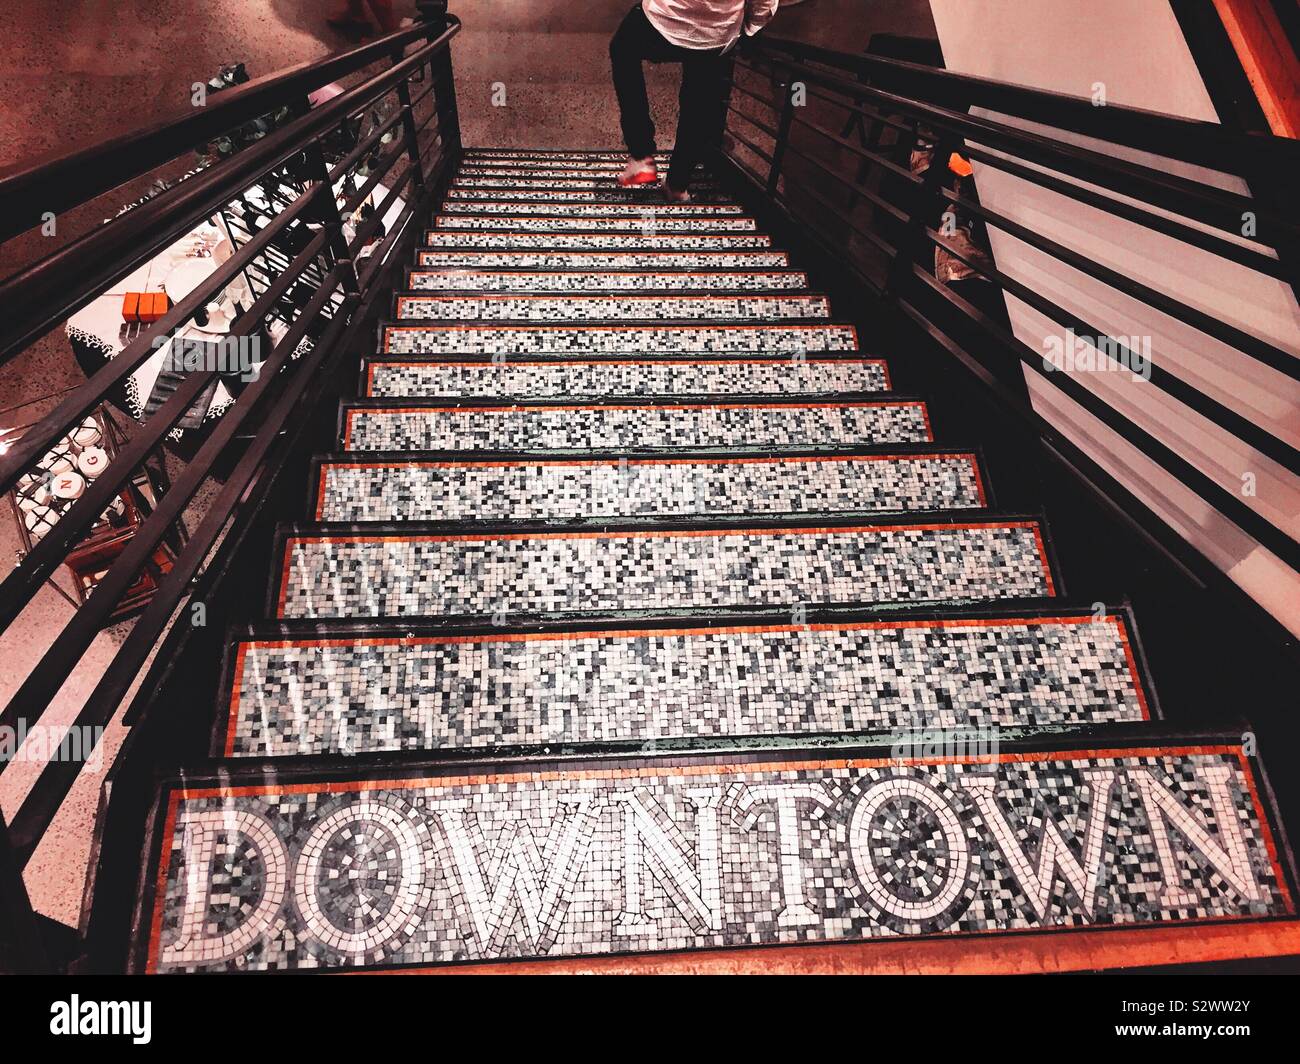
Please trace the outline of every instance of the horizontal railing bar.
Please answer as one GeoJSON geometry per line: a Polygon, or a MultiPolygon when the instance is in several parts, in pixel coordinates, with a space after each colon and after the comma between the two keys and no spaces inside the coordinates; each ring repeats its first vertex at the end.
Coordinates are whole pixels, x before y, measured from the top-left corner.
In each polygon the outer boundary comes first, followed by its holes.
{"type": "MultiPolygon", "coordinates": [[[[0,243],[41,223],[41,215],[48,210],[58,214],[148,172],[219,135],[284,106],[297,106],[312,92],[386,57],[397,47],[428,38],[429,25],[420,24],[324,60],[308,60],[279,73],[268,75],[218,93],[204,106],[177,117],[54,158],[42,157],[19,165],[0,176],[0,201],[6,208],[0,223],[0,243]]],[[[449,16],[447,28],[419,51],[430,56],[443,49],[461,28],[459,20],[449,16]]]]}
{"type": "MultiPolygon", "coordinates": [[[[1300,474],[1300,451],[1269,433],[1235,411],[1204,393],[1159,365],[1152,359],[1145,359],[1150,383],[1225,431],[1293,473],[1300,474]]],[[[982,264],[934,230],[927,228],[926,233],[930,241],[947,251],[970,268],[1046,316],[1074,330],[1077,335],[1090,336],[1115,342],[1115,338],[993,266],[982,264]]],[[[1120,352],[1108,350],[1102,354],[1120,367],[1133,353],[1128,344],[1119,344],[1120,352]]]]}
{"type": "Polygon", "coordinates": [[[406,145],[403,137],[394,140],[391,150],[381,158],[378,165],[359,188],[348,197],[339,207],[340,215],[346,219],[362,204],[372,191],[383,179],[397,160],[406,153],[406,145]]]}
{"type": "Polygon", "coordinates": [[[1237,132],[1220,124],[1109,103],[1103,108],[1088,99],[879,56],[843,53],[778,37],[762,37],[757,47],[770,61],[790,65],[785,56],[830,66],[872,79],[873,85],[893,85],[959,106],[980,106],[1217,170],[1230,161],[1242,174],[1292,172],[1300,166],[1300,142],[1237,132]]]}
{"type": "Polygon", "coordinates": [[[798,115],[794,115],[792,121],[830,140],[864,160],[875,164],[911,183],[920,186],[923,182],[922,178],[882,155],[854,143],[798,115]]]}
{"type": "Polygon", "coordinates": [[[861,103],[850,103],[842,99],[837,99],[829,94],[818,91],[812,87],[808,87],[809,96],[842,108],[851,113],[886,126],[910,137],[916,134],[915,126],[902,121],[891,118],[884,114],[861,103]]]}
{"type": "Polygon", "coordinates": [[[395,199],[405,191],[416,175],[415,168],[409,165],[401,178],[394,182],[384,199],[376,208],[373,215],[357,228],[353,239],[348,246],[349,253],[355,261],[360,250],[365,247],[366,242],[382,223],[384,218],[395,199]]]}
{"type": "Polygon", "coordinates": [[[758,156],[770,164],[773,157],[744,136],[731,128],[728,128],[728,133],[736,140],[745,145],[758,156]]]}
{"type": "Polygon", "coordinates": [[[728,105],[727,111],[743,119],[769,136],[777,138],[779,135],[776,129],[759,121],[732,105],[728,105]]]}
{"type": "Polygon", "coordinates": [[[148,259],[301,150],[310,139],[335,126],[359,106],[381,97],[426,59],[430,46],[304,115],[238,153],[106,223],[14,277],[0,283],[0,303],[11,308],[10,320],[0,323],[0,365],[102,292],[104,287],[148,259]]]}
{"type": "MultiPolygon", "coordinates": [[[[799,158],[811,164],[845,187],[867,199],[874,205],[901,222],[906,222],[908,218],[906,211],[896,206],[873,190],[848,179],[839,174],[813,156],[791,145],[787,147],[787,157],[799,158]]],[[[784,176],[789,180],[788,172],[784,176]]]]}
{"type": "Polygon", "coordinates": [[[1051,166],[1061,159],[1089,175],[1094,182],[1127,195],[1139,195],[1142,190],[1115,187],[1121,179],[1143,186],[1159,205],[1194,218],[1226,232],[1235,232],[1245,211],[1253,212],[1263,228],[1264,222],[1293,242],[1300,236],[1298,225],[1274,211],[1264,208],[1247,196],[1115,158],[1089,148],[1055,141],[1048,137],[994,120],[963,114],[812,71],[805,74],[848,91],[861,92],[898,112],[914,116],[955,135],[1016,152],[1020,156],[1051,166]]]}
{"type": "Polygon", "coordinates": [[[217,456],[229,442],[283,365],[291,359],[297,346],[340,281],[341,269],[337,265],[267,358],[257,380],[246,389],[215,426],[181,476],[164,495],[99,582],[94,593],[73,616],[0,713],[0,726],[17,727],[19,721],[39,719],[122,597],[138,577],[145,562],[181,516],[186,505],[209,475],[217,456]]]}
{"type": "Polygon", "coordinates": [[[1290,277],[1286,264],[1264,252],[1228,239],[1216,232],[1210,232],[1135,204],[1111,197],[967,143],[962,150],[966,157],[1111,214],[1118,216],[1269,276],[1289,281],[1290,277]]]}
{"type": "MultiPolygon", "coordinates": [[[[345,298],[347,312],[337,315],[322,339],[291,378],[260,431],[255,436],[168,574],[79,711],[73,726],[93,735],[110,720],[185,594],[193,578],[227,524],[235,505],[244,495],[284,423],[330,350],[360,297],[354,294],[345,298]]],[[[10,824],[20,862],[26,864],[77,778],[81,765],[70,760],[53,760],[45,765],[10,824]]],[[[292,342],[290,356],[305,332],[309,316],[304,312],[302,334],[285,339],[292,342]]],[[[205,457],[215,459],[227,441],[214,445],[205,457]]],[[[192,487],[177,485],[192,494],[207,476],[206,471],[192,487]]]]}
{"type": "Polygon", "coordinates": [[[1102,398],[1068,374],[1048,371],[1043,364],[1043,356],[996,324],[917,264],[913,264],[912,275],[949,302],[963,310],[967,318],[979,324],[1006,349],[1014,353],[1022,364],[1030,367],[1041,377],[1113,430],[1145,457],[1154,462],[1208,504],[1292,568],[1300,570],[1300,543],[1265,519],[1236,496],[1222,487],[1163,442],[1113,407],[1102,398]]]}
{"type": "Polygon", "coordinates": [[[983,218],[997,228],[1085,274],[1233,348],[1273,370],[1295,380],[1300,380],[1300,358],[1226,322],[1100,263],[983,206],[946,189],[939,192],[945,199],[983,218]]]}
{"type": "Polygon", "coordinates": [[[187,322],[210,301],[212,295],[228,286],[272,241],[313,204],[322,191],[318,185],[301,195],[296,203],[275,218],[274,223],[256,231],[251,240],[220,265],[192,292],[165,314],[151,329],[134,340],[117,356],[83,383],[75,387],[57,407],[33,426],[0,457],[0,491],[8,491],[27,469],[51,448],[51,444],[87,415],[112,389],[120,384],[154,353],[153,340],[158,336],[173,333],[187,322]]]}
{"type": "MultiPolygon", "coordinates": [[[[779,111],[780,107],[774,100],[752,91],[733,79],[731,83],[731,87],[752,98],[764,105],[775,111],[779,111]]],[[[756,68],[748,67],[760,76],[763,76],[756,68]]]]}
{"type": "Polygon", "coordinates": [[[403,118],[399,109],[383,123],[369,134],[343,159],[332,167],[329,172],[329,176],[332,183],[347,175],[362,158],[367,155],[389,130],[403,118]]]}

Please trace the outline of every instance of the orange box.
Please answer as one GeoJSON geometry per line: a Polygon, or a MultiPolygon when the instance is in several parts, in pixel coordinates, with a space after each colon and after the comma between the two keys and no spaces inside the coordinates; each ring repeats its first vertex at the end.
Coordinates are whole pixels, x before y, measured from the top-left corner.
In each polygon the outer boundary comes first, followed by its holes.
{"type": "Polygon", "coordinates": [[[140,298],[140,308],[139,315],[141,321],[150,323],[155,322],[165,315],[170,308],[170,301],[165,292],[143,294],[140,298]]]}
{"type": "Polygon", "coordinates": [[[140,302],[142,298],[142,293],[137,293],[129,292],[124,295],[122,313],[123,321],[133,323],[140,320],[140,302]]]}

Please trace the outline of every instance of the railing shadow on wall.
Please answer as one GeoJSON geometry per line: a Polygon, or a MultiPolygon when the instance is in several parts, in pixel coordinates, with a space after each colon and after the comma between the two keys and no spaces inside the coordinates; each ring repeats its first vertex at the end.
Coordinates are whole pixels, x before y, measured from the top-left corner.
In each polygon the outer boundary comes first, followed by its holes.
{"type": "MultiPolygon", "coordinates": [[[[133,534],[1,710],[0,727],[31,735],[95,639],[143,577],[154,589],[65,733],[93,743],[130,697],[130,722],[141,724],[153,708],[154,666],[167,661],[191,628],[183,620],[195,586],[225,564],[301,436],[319,388],[357,342],[418,235],[418,224],[459,160],[460,139],[449,43],[461,27],[443,3],[423,3],[418,24],[352,50],[224,91],[182,118],[0,175],[0,241],[28,237],[46,223],[160,168],[183,169],[195,150],[261,116],[288,109],[288,124],[188,176],[72,240],[0,283],[0,365],[15,359],[144,263],[235,202],[258,204],[242,213],[228,256],[155,321],[135,328],[123,347],[17,439],[0,441],[0,492],[36,485],[43,497],[52,473],[44,460],[96,410],[119,395],[130,376],[238,285],[247,305],[236,305],[221,354],[185,367],[176,387],[143,411],[106,467],[69,502],[0,585],[0,633],[9,629],[151,458],[156,458],[230,370],[229,352],[254,352],[253,360],[224,413],[199,424],[178,477],[152,498],[133,534]],[[312,108],[308,95],[331,86],[334,96],[312,108]]],[[[86,749],[76,757],[49,757],[0,832],[0,970],[37,971],[56,969],[70,958],[50,956],[46,922],[35,916],[21,875],[82,770],[86,749]]],[[[6,746],[0,773],[20,752],[6,746]]]]}
{"type": "MultiPolygon", "coordinates": [[[[1290,511],[1246,490],[1185,443],[1194,433],[1215,433],[1236,453],[1250,453],[1282,483],[1300,475],[1300,424],[1263,424],[1232,390],[1160,349],[1131,350],[1131,341],[1079,309],[1089,301],[1062,296],[1103,289],[1191,339],[1183,347],[1247,361],[1275,390],[1257,386],[1255,394],[1279,400],[1300,382],[1300,346],[1250,328],[1256,318],[1276,325],[1277,310],[1243,306],[1236,324],[1192,296],[1159,287],[1126,266],[1122,247],[1107,264],[1049,234],[1047,211],[1018,211],[1014,196],[999,211],[982,202],[974,185],[1001,175],[1060,198],[1059,210],[1075,224],[1095,212],[1252,272],[1288,303],[1296,287],[1300,225],[1268,192],[1300,167],[1300,142],[1238,133],[1222,126],[1051,93],[889,59],[842,53],[777,38],[759,37],[737,58],[728,108],[724,160],[758,198],[768,198],[830,259],[924,331],[1112,506],[1197,578],[1239,594],[1204,550],[1183,540],[1142,496],[1043,414],[1035,399],[1050,385],[1187,491],[1291,570],[1300,570],[1300,546],[1290,511]],[[1009,306],[1058,332],[1092,340],[1095,364],[1142,368],[1142,387],[1154,389],[1173,413],[1164,421],[1141,417],[1085,373],[1063,372],[1008,319],[1009,306]],[[976,227],[1046,264],[1046,275],[1068,277],[1058,285],[1043,284],[965,239],[976,227]],[[955,180],[950,161],[963,173],[975,172],[976,183],[955,180]]],[[[1125,316],[1101,299],[1091,305],[1111,322],[1125,316]]]]}

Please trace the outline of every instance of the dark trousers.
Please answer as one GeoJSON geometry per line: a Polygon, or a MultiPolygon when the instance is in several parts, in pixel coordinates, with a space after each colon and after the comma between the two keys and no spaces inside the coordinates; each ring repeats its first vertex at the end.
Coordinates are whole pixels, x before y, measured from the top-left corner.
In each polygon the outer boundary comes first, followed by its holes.
{"type": "Polygon", "coordinates": [[[725,118],[725,95],[730,61],[719,49],[697,50],[679,47],[666,40],[646,18],[639,3],[633,7],[609,43],[614,84],[619,104],[623,136],[631,156],[644,159],[656,152],[655,127],[651,117],[642,62],[682,64],[677,134],[667,181],[677,191],[688,187],[695,166],[720,144],[725,118]]]}

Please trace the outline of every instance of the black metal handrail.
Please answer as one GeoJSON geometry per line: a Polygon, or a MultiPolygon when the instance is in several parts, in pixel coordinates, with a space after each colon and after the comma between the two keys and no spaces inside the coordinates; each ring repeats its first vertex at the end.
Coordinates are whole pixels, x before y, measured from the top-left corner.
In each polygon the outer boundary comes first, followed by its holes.
{"type": "MultiPolygon", "coordinates": [[[[1300,361],[1291,352],[1070,248],[949,186],[947,161],[952,152],[1074,200],[1179,239],[1294,286],[1300,226],[1271,200],[1211,182],[1223,174],[1264,184],[1300,164],[1300,141],[1235,132],[1220,125],[1114,106],[878,57],[845,54],[785,40],[760,38],[738,62],[732,86],[746,99],[729,107],[728,132],[738,145],[726,156],[742,178],[771,198],[822,247],[849,265],[855,277],[895,306],[970,370],[1045,441],[1106,496],[1115,497],[1117,481],[1091,457],[1076,449],[1032,407],[1020,383],[1004,379],[973,354],[962,337],[977,336],[982,351],[997,350],[1043,377],[1290,567],[1300,570],[1300,540],[1068,373],[1049,371],[1043,354],[1021,342],[1010,327],[968,301],[936,277],[934,256],[940,248],[983,281],[1078,335],[1097,338],[1103,356],[1121,365],[1130,353],[1124,343],[954,241],[940,222],[959,211],[1007,234],[1083,276],[1101,283],[1293,380],[1300,380],[1300,361]],[[1201,181],[1110,154],[1105,145],[1118,145],[1214,171],[1201,181]],[[794,104],[796,85],[851,124],[840,134],[820,125],[794,104]],[[916,146],[933,150],[933,161],[924,179],[907,168],[909,155],[916,146]],[[1085,135],[1105,144],[1090,148],[1052,130],[1085,135]],[[1247,213],[1258,223],[1257,235],[1243,240],[1242,220],[1247,213]],[[845,243],[846,233],[863,241],[873,258],[845,243]],[[768,133],[769,144],[755,144],[755,127],[768,133]],[[854,211],[858,202],[871,205],[869,219],[854,211]],[[773,120],[753,111],[765,106],[773,120]]],[[[1300,450],[1208,393],[1156,353],[1149,361],[1150,385],[1292,474],[1300,474],[1300,450]]],[[[1130,495],[1124,505],[1139,508],[1148,531],[1164,521],[1130,495]]]]}
{"type": "MultiPolygon", "coordinates": [[[[227,336],[248,340],[266,337],[289,292],[303,293],[250,380],[220,417],[206,427],[183,472],[155,500],[124,547],[0,713],[0,727],[33,728],[143,572],[154,577],[156,589],[70,726],[94,743],[120,708],[169,626],[174,629],[198,577],[223,560],[232,523],[252,493],[288,458],[281,441],[297,437],[311,406],[302,400],[357,342],[354,333],[385,299],[398,248],[410,243],[460,154],[459,128],[449,47],[461,24],[437,3],[423,5],[420,23],[360,48],[250,83],[213,101],[211,108],[0,177],[0,197],[7,209],[0,239],[40,224],[32,210],[71,209],[160,164],[184,157],[219,131],[286,106],[299,116],[252,145],[102,224],[0,284],[6,319],[0,323],[0,362],[15,357],[145,261],[255,186],[276,192],[264,223],[187,295],[0,454],[0,492],[11,488],[158,350],[155,342],[174,338],[241,274],[258,273],[251,304],[237,315],[227,336]],[[217,489],[165,569],[159,570],[155,554],[182,526],[195,497],[209,483],[217,489]],[[306,94],[351,72],[365,79],[319,107],[308,108],[306,94]],[[349,217],[367,200],[377,200],[370,218],[345,231],[349,217]],[[358,136],[362,119],[391,105],[396,112],[358,136]],[[346,145],[339,158],[326,158],[325,143],[346,145]]],[[[132,431],[111,462],[0,584],[0,632],[8,629],[148,459],[159,452],[200,395],[220,378],[221,366],[205,365],[187,373],[179,387],[132,431]]],[[[0,967],[47,968],[21,874],[83,767],[80,761],[55,757],[45,763],[6,827],[0,821],[0,936],[22,955],[0,958],[0,967]]]]}

